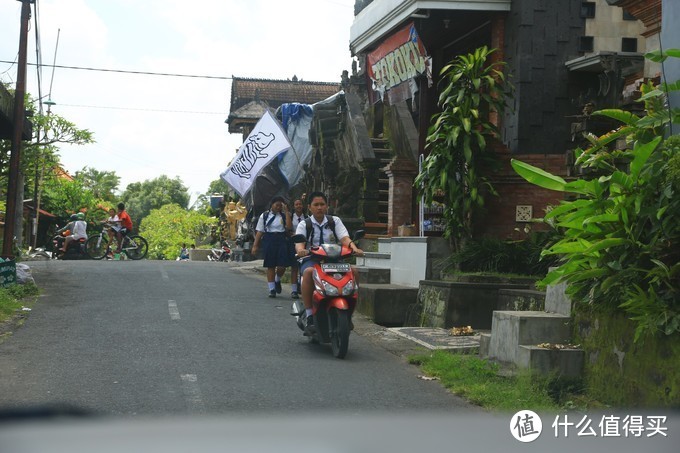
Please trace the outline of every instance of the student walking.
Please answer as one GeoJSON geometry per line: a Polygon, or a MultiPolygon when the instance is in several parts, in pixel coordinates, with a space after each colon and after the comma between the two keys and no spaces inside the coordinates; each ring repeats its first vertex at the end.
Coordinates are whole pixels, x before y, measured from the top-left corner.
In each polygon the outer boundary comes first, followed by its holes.
{"type": "Polygon", "coordinates": [[[269,298],[274,298],[282,292],[281,279],[287,267],[291,266],[291,257],[287,232],[292,229],[291,216],[284,199],[277,196],[271,200],[269,210],[262,213],[259,218],[256,227],[256,234],[251,252],[256,255],[262,244],[263,258],[263,265],[266,269],[269,293],[269,298]]]}
{"type": "MultiPolygon", "coordinates": [[[[299,265],[295,257],[295,244],[289,239],[292,258],[291,259],[291,297],[298,300],[300,291],[299,287],[300,283],[299,274],[299,265]]],[[[300,222],[304,222],[309,216],[305,213],[303,199],[295,199],[293,206],[293,212],[291,218],[292,228],[292,232],[294,235],[300,222]]]]}

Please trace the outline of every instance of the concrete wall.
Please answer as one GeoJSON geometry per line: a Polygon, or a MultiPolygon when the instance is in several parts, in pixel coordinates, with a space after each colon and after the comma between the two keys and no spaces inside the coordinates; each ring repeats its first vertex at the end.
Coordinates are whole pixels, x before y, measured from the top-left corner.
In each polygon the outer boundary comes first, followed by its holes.
{"type": "Polygon", "coordinates": [[[503,308],[499,304],[498,291],[503,288],[512,289],[527,289],[529,285],[498,283],[471,283],[432,281],[420,281],[420,286],[418,294],[418,302],[423,306],[422,325],[428,327],[436,327],[447,328],[471,325],[474,329],[491,330],[493,311],[503,308]]]}
{"type": "Polygon", "coordinates": [[[644,53],[646,46],[645,38],[641,36],[645,28],[641,21],[637,20],[624,20],[623,17],[624,10],[617,6],[610,6],[606,0],[595,0],[596,8],[596,12],[595,17],[586,19],[585,36],[594,36],[594,52],[603,51],[608,51],[621,52],[622,38],[636,38],[638,42],[638,53],[644,53]]]}
{"type": "Polygon", "coordinates": [[[192,261],[208,261],[208,256],[210,255],[211,251],[210,249],[190,249],[189,252],[189,259],[192,261]]]}
{"type": "MultiPolygon", "coordinates": [[[[680,3],[676,0],[663,0],[662,7],[663,11],[661,41],[664,49],[673,48],[680,48],[680,27],[677,25],[680,24],[680,3]]],[[[669,58],[664,64],[666,82],[673,83],[680,80],[680,59],[676,58],[669,58]]],[[[680,92],[675,92],[670,99],[672,108],[680,108],[680,92]]],[[[674,125],[676,135],[680,129],[680,125],[674,125]]]]}
{"type": "Polygon", "coordinates": [[[419,286],[419,281],[426,279],[427,259],[427,249],[428,245],[427,238],[413,237],[392,237],[391,254],[391,283],[416,288],[419,286]]]}

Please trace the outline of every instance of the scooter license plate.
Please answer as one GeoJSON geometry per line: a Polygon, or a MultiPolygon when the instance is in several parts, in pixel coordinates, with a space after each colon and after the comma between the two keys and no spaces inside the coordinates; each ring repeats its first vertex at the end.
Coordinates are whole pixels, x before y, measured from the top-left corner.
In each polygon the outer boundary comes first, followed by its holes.
{"type": "Polygon", "coordinates": [[[350,272],[351,268],[349,263],[322,263],[321,266],[323,271],[327,273],[345,273],[350,272]]]}

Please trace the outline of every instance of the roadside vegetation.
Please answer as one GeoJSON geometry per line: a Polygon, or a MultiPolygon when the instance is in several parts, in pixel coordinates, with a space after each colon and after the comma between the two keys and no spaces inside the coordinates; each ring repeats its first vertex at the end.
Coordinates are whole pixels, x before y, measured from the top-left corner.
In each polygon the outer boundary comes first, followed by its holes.
{"type": "Polygon", "coordinates": [[[443,351],[436,351],[430,354],[413,356],[409,358],[410,363],[419,366],[427,376],[437,378],[448,390],[490,411],[511,412],[524,409],[554,411],[561,410],[584,410],[604,407],[602,404],[588,397],[581,380],[563,378],[556,376],[543,377],[530,374],[528,371],[517,374],[506,373],[496,363],[481,359],[477,355],[463,354],[454,354],[443,351]]]}
{"type": "MultiPolygon", "coordinates": [[[[597,111],[592,114],[615,120],[621,124],[619,128],[600,137],[586,136],[590,143],[589,149],[576,149],[576,165],[585,176],[570,182],[520,161],[512,160],[514,170],[529,182],[541,187],[570,194],[575,200],[562,202],[545,216],[545,221],[558,232],[557,242],[544,251],[542,255],[559,258],[559,266],[542,280],[542,286],[567,281],[567,292],[578,309],[623,314],[634,322],[636,343],[648,335],[678,336],[680,332],[680,199],[680,135],[669,125],[680,123],[680,108],[667,106],[667,97],[680,91],[680,81],[655,86],[650,82],[642,85],[640,102],[644,103],[645,115],[640,117],[631,112],[615,109],[597,111]]],[[[669,56],[680,57],[680,49],[672,49],[663,54],[656,52],[646,57],[661,62],[669,56]]]]}
{"type": "MultiPolygon", "coordinates": [[[[38,295],[39,291],[37,287],[33,282],[20,285],[16,283],[0,289],[0,325],[13,318],[18,314],[20,314],[22,309],[26,307],[30,308],[33,303],[33,296],[38,295]]],[[[0,329],[0,334],[3,332],[0,329]]]]}

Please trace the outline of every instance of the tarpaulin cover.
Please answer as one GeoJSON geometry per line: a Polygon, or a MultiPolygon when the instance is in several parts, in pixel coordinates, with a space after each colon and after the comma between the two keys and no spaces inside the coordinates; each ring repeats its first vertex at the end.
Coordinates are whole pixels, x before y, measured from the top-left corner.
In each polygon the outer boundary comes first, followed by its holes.
{"type": "Polygon", "coordinates": [[[309,132],[313,117],[313,106],[307,104],[293,103],[287,103],[280,106],[280,111],[283,128],[286,132],[289,140],[293,147],[279,157],[279,168],[286,180],[289,187],[293,187],[301,180],[304,175],[304,165],[310,162],[312,155],[312,146],[309,140],[309,132]]]}

